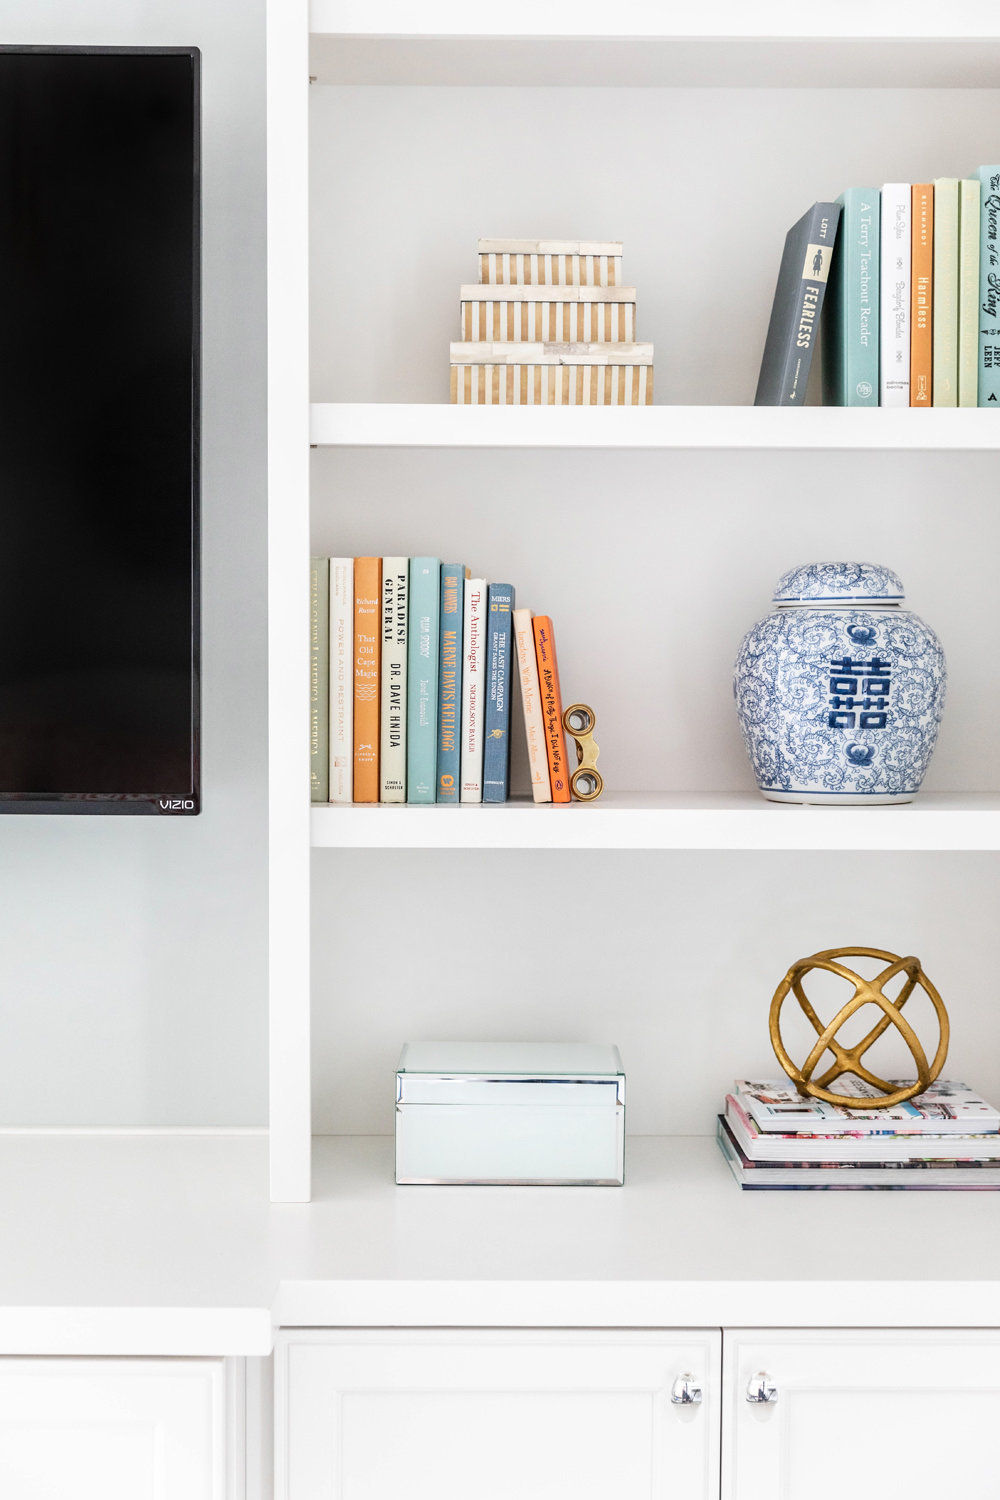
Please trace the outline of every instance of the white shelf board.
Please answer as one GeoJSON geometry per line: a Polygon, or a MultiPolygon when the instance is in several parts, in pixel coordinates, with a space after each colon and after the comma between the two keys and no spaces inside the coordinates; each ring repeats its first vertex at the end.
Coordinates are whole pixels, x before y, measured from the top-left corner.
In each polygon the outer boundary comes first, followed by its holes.
{"type": "MultiPolygon", "coordinates": [[[[277,1324],[300,1326],[824,1326],[832,1315],[855,1326],[1000,1326],[1000,1194],[875,1193],[740,1192],[711,1137],[627,1139],[625,1188],[396,1188],[393,1179],[393,1143],[389,1137],[316,1138],[313,1203],[267,1203],[267,1140],[262,1134],[0,1133],[4,1209],[0,1231],[0,1354],[266,1356],[277,1324]]],[[[713,1100],[695,1126],[710,1129],[713,1100]]]]}
{"type": "Polygon", "coordinates": [[[1000,1193],[926,1192],[740,1192],[712,1137],[627,1138],[625,1188],[524,1188],[394,1187],[392,1138],[315,1138],[314,1200],[302,1225],[296,1260],[310,1269],[296,1276],[288,1259],[275,1309],[276,1323],[300,1326],[760,1326],[826,1326],[833,1320],[853,1326],[1000,1326],[1000,1193]]]}
{"type": "Polygon", "coordinates": [[[920,794],[913,804],[877,807],[809,807],[770,803],[755,793],[661,793],[607,792],[597,802],[555,806],[518,798],[499,805],[312,805],[311,834],[313,848],[737,850],[1000,851],[1000,794],[920,794]]]}
{"type": "Polygon", "coordinates": [[[967,0],[947,8],[932,0],[883,0],[807,10],[790,0],[720,0],[698,7],[662,4],[662,0],[623,0],[612,8],[590,0],[569,6],[562,0],[514,0],[500,8],[473,8],[462,0],[430,0],[416,8],[410,0],[311,0],[311,72],[321,83],[426,84],[490,84],[875,87],[963,86],[996,87],[998,58],[996,10],[984,0],[967,0]]]}
{"type": "Polygon", "coordinates": [[[268,1206],[268,1142],[265,1133],[4,1132],[0,1134],[0,1173],[4,1198],[0,1229],[0,1354],[266,1356],[272,1343],[270,1304],[278,1276],[270,1257],[268,1206]]]}
{"type": "Polygon", "coordinates": [[[801,409],[716,406],[658,406],[643,408],[523,407],[468,407],[429,403],[314,403],[311,408],[310,441],[315,446],[378,447],[495,448],[756,449],[994,450],[1000,448],[1000,415],[980,409],[865,409],[806,407],[801,409]]]}

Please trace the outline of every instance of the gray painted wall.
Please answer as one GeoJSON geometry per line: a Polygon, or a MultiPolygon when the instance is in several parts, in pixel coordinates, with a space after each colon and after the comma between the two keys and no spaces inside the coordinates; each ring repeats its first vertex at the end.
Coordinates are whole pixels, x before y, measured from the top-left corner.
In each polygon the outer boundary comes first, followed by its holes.
{"type": "Polygon", "coordinates": [[[203,814],[198,818],[7,817],[0,819],[0,1125],[264,1124],[266,1116],[266,881],[265,96],[263,0],[0,0],[0,38],[9,44],[198,45],[203,52],[204,218],[203,636],[203,814]]]}

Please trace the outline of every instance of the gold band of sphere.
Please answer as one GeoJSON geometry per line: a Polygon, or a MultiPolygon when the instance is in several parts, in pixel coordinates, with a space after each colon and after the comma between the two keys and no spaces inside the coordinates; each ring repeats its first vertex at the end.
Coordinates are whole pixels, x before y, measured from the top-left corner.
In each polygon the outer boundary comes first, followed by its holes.
{"type": "Polygon", "coordinates": [[[897,1105],[925,1091],[940,1074],[948,1051],[950,1028],[947,1011],[937,990],[924,973],[919,960],[912,956],[902,957],[885,950],[859,946],[819,952],[792,965],[778,987],[771,1002],[769,1024],[771,1042],[779,1062],[801,1095],[856,1109],[879,1108],[897,1105]],[[867,1068],[861,1057],[893,1025],[909,1047],[918,1075],[913,1083],[899,1089],[867,1068]],[[821,1021],[803,989],[803,978],[813,970],[825,970],[842,978],[854,987],[854,993],[827,1025],[821,1021]],[[792,1061],[781,1039],[780,1010],[791,992],[818,1035],[816,1043],[800,1067],[792,1061]],[[918,985],[925,992],[935,1009],[940,1029],[939,1043],[933,1061],[929,1063],[923,1046],[907,1019],[900,1012],[918,985]],[[845,1046],[836,1040],[840,1028],[867,1003],[875,1005],[884,1014],[854,1047],[845,1046]],[[857,1097],[831,1092],[830,1084],[850,1073],[881,1091],[882,1097],[857,1097]],[[883,961],[887,965],[870,981],[837,960],[865,956],[883,961]],[[885,985],[902,973],[907,977],[898,995],[893,1000],[883,993],[885,985]],[[812,1076],[826,1050],[833,1054],[834,1062],[817,1079],[812,1076]]]}

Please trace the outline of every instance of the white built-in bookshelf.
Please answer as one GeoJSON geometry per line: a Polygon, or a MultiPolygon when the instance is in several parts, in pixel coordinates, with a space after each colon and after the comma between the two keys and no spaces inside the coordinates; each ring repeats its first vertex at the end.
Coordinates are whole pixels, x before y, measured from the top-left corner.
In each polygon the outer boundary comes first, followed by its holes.
{"type": "Polygon", "coordinates": [[[276,1200],[308,1198],[312,1133],[391,1131],[391,1071],[401,1042],[424,1035],[573,1035],[623,1043],[635,1120],[644,1133],[706,1134],[733,1071],[767,1066],[767,989],[801,953],[857,939],[920,953],[952,1008],[956,1070],[981,1064],[971,1083],[1000,1093],[997,1022],[973,981],[989,957],[982,922],[1000,880],[1000,658],[993,602],[1000,533],[995,477],[1000,421],[982,411],[757,410],[750,405],[784,232],[809,203],[853,184],[960,174],[995,156],[1000,133],[1000,28],[990,6],[881,3],[812,18],[788,3],[717,3],[698,9],[634,0],[613,7],[516,0],[499,11],[474,11],[457,0],[312,0],[269,5],[271,1005],[271,1175],[276,1200]],[[309,554],[437,553],[516,584],[519,602],[555,618],[565,694],[595,704],[607,792],[599,803],[558,808],[309,807],[305,579],[309,554]],[[859,555],[890,563],[947,647],[951,698],[925,795],[910,808],[804,809],[767,804],[755,793],[732,713],[728,673],[742,632],[766,610],[774,579],[796,561],[859,555]],[[656,405],[645,410],[454,409],[447,404],[447,340],[457,335],[458,285],[474,278],[477,235],[612,234],[624,241],[625,282],[639,288],[639,336],[656,344],[656,405]],[[682,1058],[663,1056],[678,971],[689,1022],[682,1058]],[[664,1074],[687,1069],[683,1125],[656,1095],[664,1074]],[[392,892],[394,982],[373,967],[391,939],[378,923],[392,892]],[[503,889],[503,929],[491,929],[487,894],[503,889]],[[545,903],[545,953],[530,922],[545,903]],[[448,942],[463,977],[439,966],[448,942]]]}

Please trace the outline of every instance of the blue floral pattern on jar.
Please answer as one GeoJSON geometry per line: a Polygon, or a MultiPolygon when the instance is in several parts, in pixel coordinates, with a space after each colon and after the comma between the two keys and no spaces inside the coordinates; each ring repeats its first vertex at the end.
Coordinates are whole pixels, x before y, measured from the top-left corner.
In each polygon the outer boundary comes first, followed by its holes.
{"type": "MultiPolygon", "coordinates": [[[[945,697],[946,662],[936,634],[916,615],[888,600],[902,595],[902,586],[889,569],[880,569],[887,602],[832,604],[784,603],[752,628],[740,646],[734,681],[737,710],[747,749],[761,792],[778,800],[859,803],[910,800],[920,787],[936,742],[945,697]]],[[[847,594],[860,583],[855,569],[871,569],[863,583],[875,583],[875,565],[822,564],[792,571],[781,582],[795,578],[797,587],[812,567],[818,588],[841,584],[847,594]],[[842,569],[839,579],[829,577],[832,568],[842,569]]]]}

